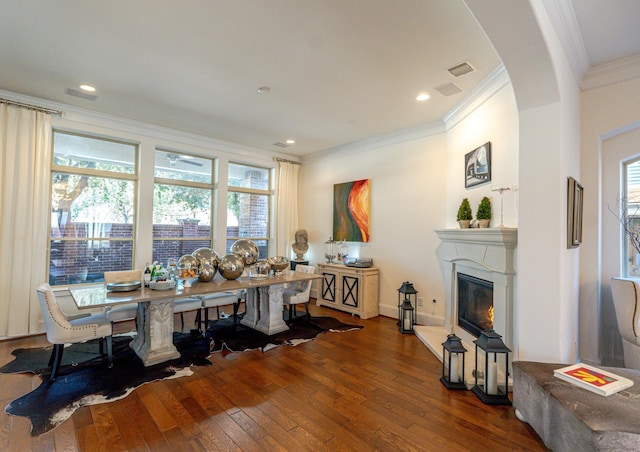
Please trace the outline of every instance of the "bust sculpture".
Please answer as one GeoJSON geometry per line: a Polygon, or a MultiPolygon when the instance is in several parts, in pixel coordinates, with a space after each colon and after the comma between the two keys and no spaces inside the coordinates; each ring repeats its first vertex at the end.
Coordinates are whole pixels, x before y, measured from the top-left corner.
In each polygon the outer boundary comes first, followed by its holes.
{"type": "Polygon", "coordinates": [[[296,255],[295,260],[300,261],[304,261],[304,255],[308,249],[308,232],[304,229],[298,229],[295,233],[295,241],[292,245],[292,250],[296,255]]]}

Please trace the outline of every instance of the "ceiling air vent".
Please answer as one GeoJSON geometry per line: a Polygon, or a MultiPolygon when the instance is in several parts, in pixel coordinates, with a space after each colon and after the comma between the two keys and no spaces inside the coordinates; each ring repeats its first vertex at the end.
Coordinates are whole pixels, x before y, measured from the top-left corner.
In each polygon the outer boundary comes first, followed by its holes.
{"type": "Polygon", "coordinates": [[[453,83],[448,83],[435,87],[434,89],[444,96],[450,96],[452,95],[457,94],[463,91],[457,84],[453,83]]]}
{"type": "Polygon", "coordinates": [[[465,62],[458,64],[451,67],[447,69],[453,76],[458,77],[469,73],[474,71],[475,70],[468,62],[465,62]]]}
{"type": "Polygon", "coordinates": [[[277,146],[282,148],[286,148],[290,146],[289,144],[280,142],[276,142],[272,144],[275,146],[277,146]]]}
{"type": "Polygon", "coordinates": [[[97,95],[70,88],[66,88],[66,89],[65,93],[68,95],[78,97],[87,100],[94,101],[97,99],[97,95]]]}

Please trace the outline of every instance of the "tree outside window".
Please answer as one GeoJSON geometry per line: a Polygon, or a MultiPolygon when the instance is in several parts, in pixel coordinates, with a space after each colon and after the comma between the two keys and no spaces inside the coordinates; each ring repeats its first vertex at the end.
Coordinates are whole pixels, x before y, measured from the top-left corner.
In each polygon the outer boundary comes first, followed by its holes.
{"type": "Polygon", "coordinates": [[[169,258],[177,259],[200,248],[212,248],[214,231],[211,224],[211,214],[213,207],[213,174],[214,160],[166,150],[157,149],[155,153],[155,173],[153,219],[153,260],[166,264],[169,258]]]}
{"type": "Polygon", "coordinates": [[[49,249],[49,283],[53,285],[75,284],[102,280],[104,271],[112,270],[131,269],[133,259],[135,218],[136,156],[138,147],[134,144],[55,131],[51,181],[51,215],[49,249]]]}

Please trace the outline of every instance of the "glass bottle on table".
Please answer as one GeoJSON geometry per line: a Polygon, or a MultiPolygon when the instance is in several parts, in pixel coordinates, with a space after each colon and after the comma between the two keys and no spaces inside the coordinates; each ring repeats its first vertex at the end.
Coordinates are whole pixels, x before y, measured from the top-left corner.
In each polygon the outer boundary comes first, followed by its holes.
{"type": "Polygon", "coordinates": [[[174,258],[169,258],[167,262],[167,266],[169,273],[169,279],[172,280],[176,280],[177,276],[177,260],[174,258]]]}
{"type": "Polygon", "coordinates": [[[148,261],[145,266],[144,275],[143,274],[144,286],[147,287],[148,287],[151,280],[151,272],[148,261]]]}

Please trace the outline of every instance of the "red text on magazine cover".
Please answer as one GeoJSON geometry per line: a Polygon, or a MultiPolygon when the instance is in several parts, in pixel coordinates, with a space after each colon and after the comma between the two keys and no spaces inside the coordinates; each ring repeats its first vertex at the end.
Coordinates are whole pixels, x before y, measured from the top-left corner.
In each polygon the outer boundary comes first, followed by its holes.
{"type": "Polygon", "coordinates": [[[592,370],[584,367],[579,367],[574,369],[566,371],[564,373],[591,385],[601,387],[606,385],[617,381],[617,379],[592,370]]]}

